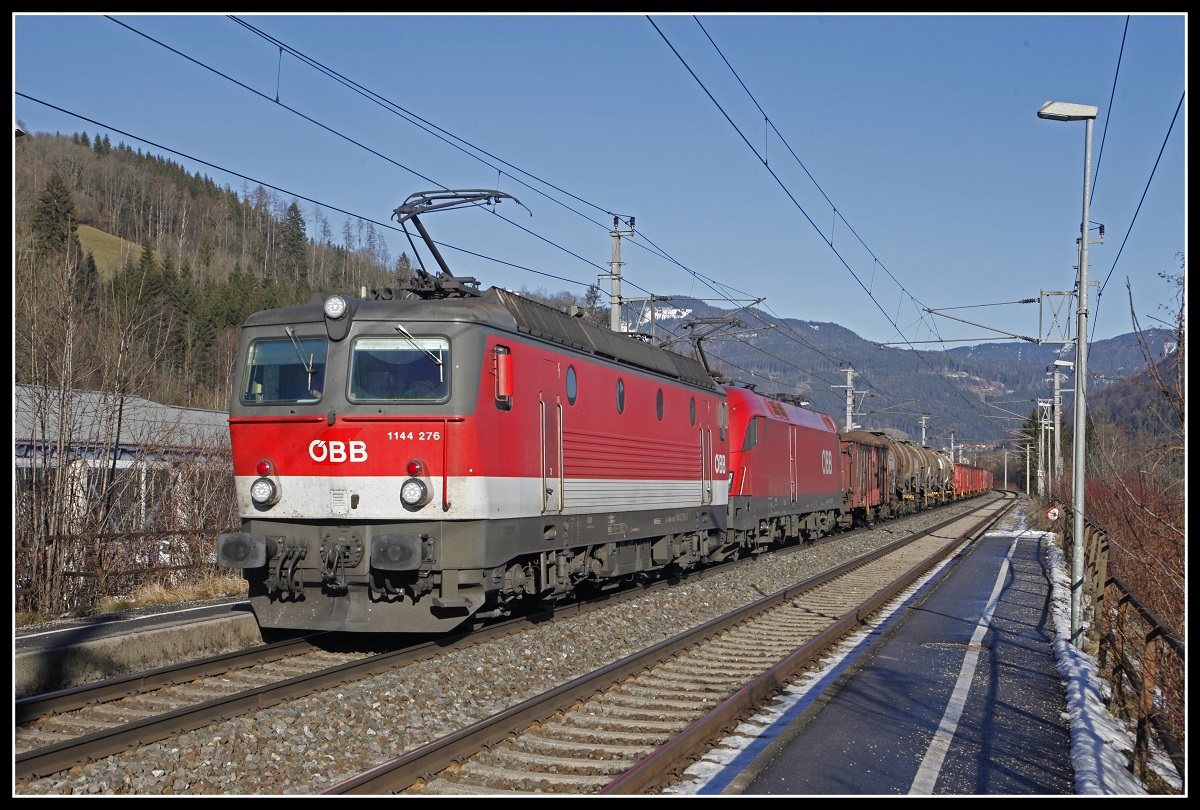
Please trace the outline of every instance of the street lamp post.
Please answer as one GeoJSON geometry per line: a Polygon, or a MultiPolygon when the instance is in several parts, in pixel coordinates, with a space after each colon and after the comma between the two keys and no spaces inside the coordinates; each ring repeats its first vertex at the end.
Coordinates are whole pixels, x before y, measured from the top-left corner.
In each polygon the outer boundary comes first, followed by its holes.
{"type": "Polygon", "coordinates": [[[1089,202],[1091,171],[1090,165],[1093,124],[1098,112],[1097,106],[1048,101],[1037,111],[1038,118],[1060,121],[1085,121],[1085,161],[1082,220],[1079,242],[1079,259],[1077,289],[1077,314],[1076,355],[1074,389],[1073,484],[1073,543],[1071,585],[1071,638],[1074,645],[1080,648],[1082,640],[1082,589],[1083,579],[1085,455],[1086,408],[1085,400],[1087,351],[1087,324],[1089,304],[1088,281],[1089,202]]]}

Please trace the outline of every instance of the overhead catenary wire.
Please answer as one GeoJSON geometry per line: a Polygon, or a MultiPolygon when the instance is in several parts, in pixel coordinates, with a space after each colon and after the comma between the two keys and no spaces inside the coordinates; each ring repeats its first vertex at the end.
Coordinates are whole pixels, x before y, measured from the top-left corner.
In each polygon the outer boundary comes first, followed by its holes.
{"type": "MultiPolygon", "coordinates": [[[[597,263],[590,261],[582,256],[576,251],[567,250],[558,243],[550,239],[540,235],[530,229],[526,229],[528,233],[536,239],[542,240],[548,244],[553,245],[565,250],[574,260],[582,261],[593,268],[598,268],[597,263]]],[[[511,262],[498,262],[501,264],[519,269],[525,270],[529,272],[551,278],[555,278],[569,284],[584,284],[587,282],[581,282],[574,279],[564,277],[564,276],[541,272],[528,267],[524,267],[519,264],[511,262]]],[[[695,280],[709,285],[714,289],[723,289],[727,290],[728,288],[718,282],[710,285],[711,279],[707,279],[700,274],[695,272],[676,261],[676,264],[690,273],[695,280]]],[[[499,158],[494,159],[500,163],[493,162],[491,165],[495,166],[498,173],[502,173],[506,177],[512,174],[522,172],[518,168],[499,160],[499,158]]],[[[846,218],[839,209],[831,204],[831,207],[835,214],[836,218],[840,219],[846,226],[846,228],[838,228],[839,234],[839,240],[845,242],[845,234],[848,228],[850,232],[854,232],[854,228],[846,222],[846,218]]],[[[276,98],[282,96],[285,100],[288,95],[288,86],[292,84],[288,77],[285,64],[283,72],[283,79],[282,83],[276,82],[277,88],[281,87],[283,89],[276,89],[276,98]]],[[[893,325],[900,324],[901,333],[908,333],[914,324],[906,324],[902,316],[903,305],[894,312],[893,325]]],[[[646,241],[637,245],[641,249],[644,243],[649,251],[662,258],[670,260],[669,254],[662,250],[651,240],[644,240],[646,241]]],[[[793,339],[812,348],[817,348],[809,341],[805,341],[802,335],[794,334],[789,326],[787,329],[781,329],[779,334],[788,334],[789,339],[793,339]]],[[[592,204],[581,198],[571,194],[560,186],[552,185],[548,187],[557,195],[566,195],[570,196],[586,205],[591,206],[592,204]]],[[[766,119],[768,126],[774,135],[784,140],[782,135],[771,120],[768,118],[766,119]]],[[[497,261],[489,257],[477,252],[468,250],[464,252],[473,256],[478,256],[483,259],[490,261],[497,261]]],[[[548,183],[550,179],[532,175],[533,179],[535,183],[548,183]]],[[[351,216],[356,216],[350,212],[335,206],[328,206],[330,210],[341,211],[351,216]]],[[[881,268],[884,272],[888,269],[876,258],[876,267],[881,268]]],[[[322,204],[308,197],[303,197],[300,195],[295,195],[299,198],[307,199],[311,202],[318,205],[322,204]]],[[[282,55],[284,52],[284,45],[276,45],[272,47],[278,48],[282,55]]],[[[773,150],[772,155],[775,161],[779,161],[778,153],[773,150]]],[[[643,289],[643,287],[632,283],[631,287],[638,289],[643,289]]],[[[770,313],[770,306],[762,307],[766,313],[770,313]]],[[[787,362],[776,356],[772,358],[779,362],[787,362]]],[[[799,162],[799,158],[792,151],[793,158],[799,162]]],[[[369,217],[363,218],[359,218],[374,222],[373,218],[369,217]]],[[[828,199],[828,195],[825,194],[824,189],[821,190],[822,195],[828,199]]],[[[452,143],[451,138],[447,137],[445,142],[452,143]]],[[[807,173],[808,169],[801,163],[800,165],[807,173]]],[[[471,149],[478,149],[478,147],[468,144],[471,149]]],[[[866,289],[870,290],[873,284],[868,284],[866,289]]],[[[278,188],[270,184],[265,184],[267,187],[278,188]]],[[[234,18],[230,18],[241,25],[242,23],[234,18]]],[[[381,150],[374,154],[380,154],[387,150],[381,150]]],[[[760,317],[760,313],[755,312],[755,317],[760,317]]],[[[381,223],[377,223],[382,227],[389,227],[381,223]]],[[[828,359],[831,356],[826,353],[825,355],[828,359]]],[[[763,356],[771,356],[769,352],[763,356]]],[[[582,212],[582,215],[587,215],[587,212],[582,212]]],[[[459,248],[450,247],[457,251],[459,248]]],[[[320,63],[313,63],[314,67],[320,63]]],[[[554,195],[547,195],[550,199],[554,195]]],[[[593,283],[586,286],[593,287],[593,283]]],[[[860,237],[858,242],[863,243],[860,237]]],[[[264,99],[270,99],[264,95],[264,99]]],[[[766,159],[764,151],[763,159],[766,159]]],[[[793,367],[797,367],[793,364],[789,363],[793,367]]],[[[293,55],[289,53],[289,57],[293,55]]],[[[429,125],[435,127],[437,125],[429,125]]],[[[755,100],[756,105],[758,100],[755,100]]],[[[244,177],[247,175],[240,175],[244,177]]],[[[595,219],[590,217],[588,219],[595,219]]]]}
{"type": "MultiPolygon", "coordinates": [[[[863,290],[871,301],[902,337],[903,333],[895,321],[880,304],[870,289],[864,283],[829,237],[826,237],[786,184],[767,162],[700,79],[695,72],[654,21],[647,15],[648,20],[673,53],[745,144],[755,155],[766,170],[805,219],[821,237],[842,265],[863,290]]],[[[975,403],[926,358],[923,354],[914,350],[914,354],[924,362],[947,386],[956,395],[962,398],[972,410],[979,411],[975,403]]]]}
{"type": "MultiPolygon", "coordinates": [[[[315,205],[326,207],[352,217],[378,225],[383,228],[393,229],[390,224],[381,222],[370,217],[365,217],[336,206],[329,205],[305,195],[296,193],[270,183],[259,180],[241,172],[234,171],[210,162],[165,146],[156,142],[146,139],[83,116],[75,116],[108,129],[147,144],[166,151],[228,173],[246,180],[283,193],[289,194],[298,199],[302,199],[315,205]]],[[[392,161],[384,155],[353,138],[346,135],[335,128],[323,124],[315,119],[250,88],[243,83],[233,79],[174,48],[164,44],[152,37],[145,37],[149,40],[175,54],[220,76],[242,88],[248,90],[264,100],[276,105],[329,132],[345,139],[352,144],[386,160],[401,168],[411,172],[430,183],[436,182],[422,174],[396,161],[392,161]]],[[[507,266],[523,270],[546,277],[553,278],[567,283],[584,284],[575,280],[539,271],[510,262],[506,262],[488,257],[478,253],[453,246],[446,245],[449,249],[456,250],[507,266]]],[[[712,283],[699,274],[684,267],[695,278],[705,283],[713,289],[718,290],[722,285],[712,283]]],[[[127,29],[142,36],[146,36],[129,25],[113,20],[127,29]]],[[[564,249],[551,240],[537,236],[548,243],[564,249]]],[[[655,247],[661,255],[666,256],[665,251],[655,247]]],[[[59,110],[72,115],[77,115],[61,108],[59,110]]],[[[575,254],[571,254],[583,261],[588,261],[575,254]]],[[[630,285],[641,291],[640,285],[630,285]]],[[[595,263],[587,262],[594,267],[599,267],[595,263]]],[[[805,342],[808,346],[812,347],[811,343],[805,342]]],[[[797,368],[794,364],[790,364],[793,368],[797,368]]],[[[794,332],[787,330],[794,336],[794,332]]],[[[680,267],[684,266],[676,262],[680,267]]],[[[507,220],[511,225],[511,220],[507,220]]],[[[831,381],[825,381],[831,384],[831,381]]]]}
{"type": "MultiPolygon", "coordinates": [[[[566,191],[564,189],[518,167],[420,117],[389,100],[351,80],[270,35],[234,16],[230,15],[230,19],[252,31],[283,51],[287,52],[311,67],[328,76],[399,115],[406,120],[433,134],[442,140],[479,159],[469,150],[474,150],[495,160],[507,167],[572,198],[599,211],[604,210],[606,214],[612,215],[604,207],[591,203],[576,195],[566,191]]],[[[724,287],[718,282],[706,278],[673,259],[667,252],[639,233],[642,238],[650,247],[651,251],[687,272],[713,290],[719,292],[724,287]]],[[[537,238],[563,250],[576,258],[589,264],[601,270],[600,266],[564,248],[551,240],[545,238],[522,226],[512,223],[516,227],[537,238]]],[[[631,287],[649,295],[649,291],[636,284],[628,282],[631,287]]],[[[553,199],[539,190],[522,181],[523,185],[541,194],[548,199],[553,199]]],[[[480,254],[464,250],[467,254],[489,259],[480,254]]],[[[515,268],[520,266],[505,262],[497,262],[515,268]]],[[[800,341],[817,351],[814,345],[806,341],[800,341]]],[[[559,278],[570,283],[584,284],[573,280],[559,278]]],[[[736,290],[738,294],[743,296],[750,295],[744,291],[736,290]]],[[[560,278],[544,273],[538,273],[545,276],[560,278]]],[[[139,34],[128,25],[121,24],[139,34]]],[[[641,246],[635,239],[633,244],[641,246]]],[[[174,52],[179,53],[176,49],[169,49],[174,52]]],[[[451,249],[462,250],[458,248],[451,247],[451,249]]]]}

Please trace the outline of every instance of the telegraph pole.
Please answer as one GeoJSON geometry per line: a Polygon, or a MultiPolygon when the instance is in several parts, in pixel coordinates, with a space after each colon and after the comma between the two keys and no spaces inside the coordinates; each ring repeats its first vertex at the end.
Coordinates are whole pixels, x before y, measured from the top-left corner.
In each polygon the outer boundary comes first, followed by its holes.
{"type": "Polygon", "coordinates": [[[855,372],[852,367],[848,367],[844,370],[847,376],[847,384],[843,386],[831,386],[834,388],[846,388],[845,409],[845,431],[848,432],[854,429],[853,418],[853,398],[854,394],[853,383],[855,372]]]}
{"type": "Polygon", "coordinates": [[[1052,403],[1038,398],[1037,402],[1039,419],[1038,424],[1039,428],[1038,432],[1039,442],[1038,491],[1039,497],[1049,498],[1050,459],[1049,444],[1047,438],[1050,422],[1047,411],[1052,403]]]}
{"type": "Polygon", "coordinates": [[[610,233],[612,240],[612,258],[609,264],[611,269],[608,276],[611,280],[610,328],[615,332],[621,332],[621,309],[622,305],[621,290],[621,269],[622,265],[620,240],[622,236],[634,236],[634,217],[629,217],[629,224],[630,230],[624,231],[619,230],[620,220],[615,214],[613,229],[610,233]]]}
{"type": "Polygon", "coordinates": [[[1053,402],[1054,436],[1054,477],[1061,477],[1063,473],[1063,460],[1061,440],[1061,421],[1062,407],[1061,384],[1062,375],[1061,366],[1071,367],[1075,365],[1069,361],[1058,360],[1048,369],[1053,372],[1054,394],[1053,402]]]}

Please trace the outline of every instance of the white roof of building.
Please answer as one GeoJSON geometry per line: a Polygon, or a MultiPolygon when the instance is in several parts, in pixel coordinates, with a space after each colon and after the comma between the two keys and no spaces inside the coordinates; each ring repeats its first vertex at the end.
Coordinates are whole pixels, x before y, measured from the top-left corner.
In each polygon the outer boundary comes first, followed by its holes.
{"type": "Polygon", "coordinates": [[[14,444],[35,444],[58,443],[61,435],[65,434],[65,444],[153,448],[208,449],[227,447],[229,442],[228,414],[224,411],[168,406],[130,395],[120,397],[110,392],[67,390],[15,384],[13,426],[14,444]]]}

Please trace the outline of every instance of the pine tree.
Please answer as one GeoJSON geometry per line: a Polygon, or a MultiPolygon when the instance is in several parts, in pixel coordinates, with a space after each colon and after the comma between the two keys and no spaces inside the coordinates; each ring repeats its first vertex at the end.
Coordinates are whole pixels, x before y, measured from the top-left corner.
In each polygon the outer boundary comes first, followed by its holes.
{"type": "Polygon", "coordinates": [[[58,172],[54,172],[49,178],[36,206],[32,223],[32,228],[39,247],[48,252],[57,253],[63,252],[75,237],[78,223],[77,211],[73,196],[58,172]]]}
{"type": "Polygon", "coordinates": [[[277,258],[277,267],[280,277],[284,279],[302,281],[307,280],[308,270],[306,224],[298,203],[293,200],[286,212],[284,221],[281,228],[277,258]]]}
{"type": "Polygon", "coordinates": [[[398,282],[405,282],[411,280],[414,275],[412,269],[411,262],[406,252],[402,251],[395,263],[393,270],[398,282]]]}
{"type": "Polygon", "coordinates": [[[99,286],[99,272],[92,252],[89,251],[82,262],[74,284],[74,290],[77,298],[87,310],[93,308],[96,303],[99,286]]]}
{"type": "Polygon", "coordinates": [[[143,300],[151,299],[163,290],[157,264],[154,255],[154,251],[149,241],[149,237],[145,237],[142,242],[140,255],[136,270],[137,276],[141,283],[142,295],[143,300]]]}

